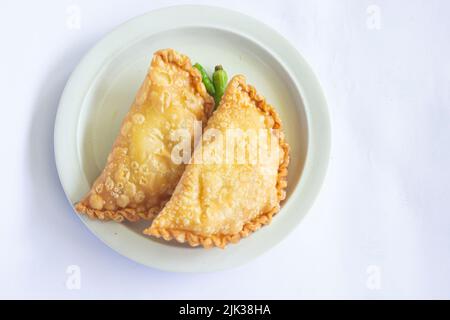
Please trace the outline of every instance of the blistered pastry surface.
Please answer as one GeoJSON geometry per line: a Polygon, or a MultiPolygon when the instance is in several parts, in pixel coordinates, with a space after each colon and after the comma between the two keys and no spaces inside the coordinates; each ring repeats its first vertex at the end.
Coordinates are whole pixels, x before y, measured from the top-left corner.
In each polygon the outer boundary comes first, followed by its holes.
{"type": "Polygon", "coordinates": [[[267,104],[263,97],[259,96],[254,88],[246,84],[244,76],[236,76],[230,82],[220,105],[208,122],[202,141],[202,148],[197,148],[171,199],[145,233],[156,236],[188,243],[194,246],[200,244],[206,247],[216,246],[223,247],[229,242],[235,242],[270,221],[271,217],[279,210],[280,201],[284,199],[285,193],[289,148],[284,139],[280,120],[273,107],[267,104]],[[257,151],[247,139],[239,139],[246,156],[244,160],[234,157],[230,161],[226,152],[220,152],[226,144],[226,131],[231,128],[238,128],[245,132],[249,129],[267,132],[266,142],[257,146],[272,148],[266,159],[249,160],[257,151]],[[209,129],[219,129],[223,134],[210,140],[206,137],[209,129]],[[200,156],[202,163],[196,163],[200,156]]]}
{"type": "Polygon", "coordinates": [[[172,161],[171,155],[174,145],[178,143],[171,133],[179,129],[187,130],[193,136],[195,120],[205,123],[212,109],[213,101],[204,88],[198,71],[192,67],[188,58],[170,49],[156,52],[152,60],[151,67],[137,94],[134,102],[123,122],[104,169],[93,185],[89,193],[76,206],[78,211],[100,219],[113,219],[120,222],[124,218],[133,221],[143,218],[151,218],[156,214],[170,197],[184,170],[185,164],[172,161]]]}

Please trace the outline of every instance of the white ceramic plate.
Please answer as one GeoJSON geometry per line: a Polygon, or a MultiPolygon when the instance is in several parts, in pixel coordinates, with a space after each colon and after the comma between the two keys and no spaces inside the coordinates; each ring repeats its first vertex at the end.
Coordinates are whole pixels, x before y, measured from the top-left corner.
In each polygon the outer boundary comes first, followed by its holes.
{"type": "Polygon", "coordinates": [[[291,161],[289,169],[287,198],[282,205],[282,209],[269,226],[263,228],[235,245],[229,245],[225,250],[193,248],[163,242],[144,236],[141,232],[148,222],[135,224],[94,221],[80,215],[86,226],[108,246],[127,257],[148,266],[170,271],[195,272],[213,271],[240,265],[256,257],[275,245],[293,230],[307,212],[320,189],[328,164],[330,145],[330,129],[326,103],[319,84],[311,69],[298,52],[283,37],[267,26],[246,15],[224,9],[204,6],[178,6],[153,11],[133,19],[114,30],[103,39],[84,57],[71,76],[62,95],[55,124],[54,138],[56,163],[61,183],[70,202],[75,203],[90,189],[90,185],[101,171],[119,128],[122,119],[128,110],[145,75],[153,52],[161,48],[173,48],[189,56],[193,63],[197,61],[210,68],[219,63],[225,67],[230,76],[240,73],[246,75],[248,83],[253,84],[279,112],[285,128],[287,140],[291,147],[291,161]]]}

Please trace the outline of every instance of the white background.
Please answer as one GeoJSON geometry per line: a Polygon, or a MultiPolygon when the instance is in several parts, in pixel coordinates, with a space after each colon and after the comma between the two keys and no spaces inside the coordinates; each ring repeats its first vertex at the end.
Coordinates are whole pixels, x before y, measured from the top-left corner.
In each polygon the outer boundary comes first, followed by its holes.
{"type": "Polygon", "coordinates": [[[153,1],[149,0],[3,1],[0,5],[0,71],[1,115],[0,194],[2,218],[0,224],[0,298],[339,298],[450,298],[450,1],[321,0],[299,1],[153,1]],[[123,258],[94,237],[72,211],[59,183],[53,156],[53,126],[59,98],[70,73],[88,49],[113,28],[132,17],[164,5],[203,3],[232,8],[258,18],[280,32],[292,42],[312,66],[320,80],[328,100],[332,123],[332,156],[325,184],[314,206],[297,229],[275,248],[251,263],[229,271],[206,274],[173,274],[150,269],[123,258]],[[69,265],[78,265],[81,272],[81,289],[72,291],[66,285],[69,265]],[[80,11],[80,28],[68,23],[80,11]]]}

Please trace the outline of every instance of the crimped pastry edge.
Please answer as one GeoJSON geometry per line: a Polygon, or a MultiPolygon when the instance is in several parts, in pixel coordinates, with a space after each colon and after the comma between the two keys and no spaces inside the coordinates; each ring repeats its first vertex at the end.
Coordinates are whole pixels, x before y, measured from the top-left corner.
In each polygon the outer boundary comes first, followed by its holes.
{"type": "MultiPolygon", "coordinates": [[[[205,123],[213,111],[214,104],[214,100],[207,92],[202,80],[200,72],[195,68],[192,65],[189,57],[169,48],[156,51],[153,56],[151,65],[159,56],[165,63],[173,63],[185,71],[188,72],[195,84],[194,86],[196,90],[201,96],[205,100],[204,104],[204,111],[206,119],[202,119],[205,123]]],[[[131,222],[135,222],[141,219],[150,220],[154,218],[164,206],[167,201],[164,201],[156,206],[147,209],[146,212],[138,212],[138,210],[134,208],[125,208],[117,210],[100,210],[87,207],[84,203],[80,202],[75,203],[74,206],[75,210],[80,214],[84,214],[88,216],[92,219],[105,220],[112,220],[117,222],[121,222],[127,220],[131,222]]],[[[146,79],[144,80],[144,84],[151,71],[151,66],[147,73],[146,79]]],[[[139,89],[137,95],[139,95],[141,89],[139,89]]]]}
{"type": "Polygon", "coordinates": [[[193,247],[201,245],[205,248],[211,248],[215,246],[224,249],[228,243],[236,243],[250,234],[260,229],[261,227],[270,223],[274,215],[280,211],[280,204],[286,197],[287,178],[288,170],[287,168],[290,160],[289,152],[290,148],[285,139],[281,121],[274,107],[266,102],[265,98],[259,95],[254,87],[246,83],[245,76],[238,75],[233,78],[237,78],[238,85],[243,91],[247,92],[251,99],[255,101],[257,107],[263,111],[267,115],[271,116],[274,122],[273,129],[280,129],[279,142],[281,149],[282,147],[284,157],[279,166],[276,186],[277,190],[278,204],[271,209],[259,215],[244,225],[241,231],[235,234],[227,235],[222,234],[218,235],[200,235],[190,231],[178,229],[164,228],[155,228],[151,226],[143,231],[144,234],[161,238],[167,241],[174,240],[180,243],[187,243],[193,247]]]}
{"type": "Polygon", "coordinates": [[[160,205],[149,208],[146,212],[139,212],[134,208],[127,208],[116,210],[101,210],[93,209],[88,207],[84,204],[80,202],[75,204],[75,209],[78,213],[87,215],[91,219],[103,220],[107,221],[112,220],[116,222],[122,222],[125,220],[132,222],[135,222],[141,219],[150,220],[154,218],[157,214],[164,206],[167,201],[163,201],[160,205]]]}

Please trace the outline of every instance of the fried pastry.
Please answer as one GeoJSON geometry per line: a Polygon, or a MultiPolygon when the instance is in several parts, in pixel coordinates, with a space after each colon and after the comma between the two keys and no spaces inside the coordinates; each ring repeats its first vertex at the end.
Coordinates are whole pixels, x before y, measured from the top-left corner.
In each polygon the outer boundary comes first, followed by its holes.
{"type": "Polygon", "coordinates": [[[205,124],[212,111],[214,100],[207,92],[202,82],[200,73],[192,67],[189,58],[171,49],[157,51],[153,57],[150,68],[143,83],[140,88],[132,105],[122,124],[104,169],[88,193],[75,207],[78,212],[102,220],[114,220],[119,222],[125,219],[132,221],[151,218],[158,212],[170,197],[184,170],[185,164],[171,161],[171,151],[177,142],[172,140],[171,133],[181,127],[192,134],[196,121],[205,124]]]}
{"type": "Polygon", "coordinates": [[[171,198],[160,213],[153,221],[150,227],[144,230],[145,234],[169,240],[174,239],[179,242],[186,242],[193,246],[201,245],[206,248],[215,246],[223,248],[229,243],[235,243],[270,222],[272,218],[280,209],[280,203],[285,197],[285,189],[287,185],[287,168],[289,160],[289,147],[285,140],[280,119],[273,107],[265,102],[264,98],[257,93],[254,87],[247,85],[244,76],[238,75],[230,81],[219,106],[209,120],[202,137],[171,198]]]}

